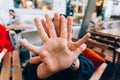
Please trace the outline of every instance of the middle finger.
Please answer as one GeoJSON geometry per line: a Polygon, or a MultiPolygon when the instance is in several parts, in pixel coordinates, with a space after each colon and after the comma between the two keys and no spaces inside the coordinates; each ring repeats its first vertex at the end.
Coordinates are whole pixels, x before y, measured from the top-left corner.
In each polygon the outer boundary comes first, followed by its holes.
{"type": "Polygon", "coordinates": [[[57,36],[59,37],[60,35],[60,15],[57,13],[55,13],[54,16],[54,24],[57,36]]]}

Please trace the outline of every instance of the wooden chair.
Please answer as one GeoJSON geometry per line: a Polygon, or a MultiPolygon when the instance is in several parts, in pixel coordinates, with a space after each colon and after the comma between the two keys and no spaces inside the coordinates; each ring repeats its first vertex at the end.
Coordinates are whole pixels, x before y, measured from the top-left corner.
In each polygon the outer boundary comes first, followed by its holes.
{"type": "MultiPolygon", "coordinates": [[[[89,39],[86,43],[87,46],[90,47],[88,46],[96,47],[101,49],[101,52],[97,52],[98,54],[99,55],[104,58],[105,58],[105,53],[104,55],[103,51],[109,48],[105,45],[95,41],[89,39]]],[[[107,66],[107,62],[106,64],[105,62],[101,64],[94,72],[90,79],[91,80],[100,80],[101,77],[103,73],[107,66]]],[[[96,51],[95,50],[95,52],[96,52],[96,51]]]]}
{"type": "MultiPolygon", "coordinates": [[[[108,50],[112,52],[113,55],[109,55],[107,56],[110,58],[106,59],[113,62],[114,65],[116,62],[116,60],[117,56],[116,58],[117,53],[116,50],[118,47],[117,40],[118,42],[118,37],[110,36],[109,34],[105,34],[98,32],[93,31],[89,31],[90,34],[91,32],[91,38],[90,36],[91,39],[96,41],[97,42],[104,44],[108,46],[108,50]]],[[[119,45],[120,47],[120,44],[119,45]]]]}
{"type": "Polygon", "coordinates": [[[107,66],[107,64],[106,63],[102,63],[94,72],[89,80],[100,80],[101,77],[103,73],[107,66]]]}
{"type": "Polygon", "coordinates": [[[16,48],[13,52],[12,56],[13,64],[12,78],[12,80],[22,80],[22,74],[20,62],[19,54],[19,50],[16,48]]]}
{"type": "Polygon", "coordinates": [[[3,59],[2,65],[0,73],[0,80],[10,80],[10,77],[12,77],[12,80],[22,80],[22,75],[21,68],[20,64],[19,55],[18,49],[14,49],[16,50],[13,50],[13,52],[10,52],[6,53],[6,54],[3,59]],[[14,71],[10,72],[10,65],[11,59],[12,58],[13,65],[12,68],[13,66],[13,70],[14,71]]]}
{"type": "MultiPolygon", "coordinates": [[[[17,47],[16,46],[15,44],[14,49],[13,51],[8,51],[3,58],[2,64],[1,65],[0,76],[0,80],[10,80],[11,77],[12,79],[13,80],[22,80],[22,75],[20,63],[19,56],[19,51],[17,47]],[[10,72],[11,66],[10,65],[12,61],[13,66],[12,64],[12,70],[13,68],[12,72],[10,72]]],[[[9,37],[9,32],[7,33],[8,35],[9,37]]]]}
{"type": "Polygon", "coordinates": [[[104,44],[100,43],[90,39],[86,41],[86,45],[89,47],[98,48],[102,50],[98,52],[99,51],[94,51],[97,52],[101,57],[105,58],[105,54],[103,53],[105,49],[106,50],[109,48],[104,44]]]}
{"type": "Polygon", "coordinates": [[[117,65],[120,64],[120,38],[118,38],[117,43],[118,48],[116,50],[117,54],[118,52],[117,64],[117,65]]]}
{"type": "Polygon", "coordinates": [[[9,80],[10,76],[10,64],[11,56],[11,52],[10,52],[6,53],[6,54],[3,59],[2,66],[0,73],[0,80],[9,80]]]}

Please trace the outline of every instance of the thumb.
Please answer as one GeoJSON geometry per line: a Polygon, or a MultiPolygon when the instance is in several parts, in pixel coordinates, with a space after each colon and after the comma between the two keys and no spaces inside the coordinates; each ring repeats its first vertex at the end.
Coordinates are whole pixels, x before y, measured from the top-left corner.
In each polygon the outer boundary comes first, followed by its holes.
{"type": "Polygon", "coordinates": [[[30,58],[29,62],[31,63],[29,64],[36,64],[41,62],[41,60],[40,56],[38,56],[30,58]]]}
{"type": "Polygon", "coordinates": [[[86,49],[86,44],[82,44],[82,45],[77,48],[77,49],[73,51],[77,57],[78,56],[86,49]]]}

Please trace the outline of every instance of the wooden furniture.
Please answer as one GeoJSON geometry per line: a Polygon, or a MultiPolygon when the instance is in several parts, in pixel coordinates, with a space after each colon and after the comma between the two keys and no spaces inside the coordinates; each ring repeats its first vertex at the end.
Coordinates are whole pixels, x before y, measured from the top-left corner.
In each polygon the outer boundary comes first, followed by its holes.
{"type": "Polygon", "coordinates": [[[120,37],[120,26],[119,28],[107,29],[98,31],[98,32],[107,36],[114,37],[120,37]]]}
{"type": "Polygon", "coordinates": [[[120,44],[117,43],[119,38],[120,38],[120,28],[116,28],[114,29],[109,29],[97,31],[98,32],[89,31],[91,34],[91,39],[106,45],[108,46],[108,49],[113,51],[113,61],[111,61],[115,64],[116,63],[115,59],[116,61],[116,56],[117,52],[116,54],[116,49],[120,47],[120,44]]]}
{"type": "MultiPolygon", "coordinates": [[[[105,58],[105,53],[104,55],[103,50],[105,50],[109,48],[107,46],[103,44],[90,39],[86,41],[86,45],[89,47],[96,47],[101,49],[101,52],[97,52],[101,57],[105,58]]],[[[106,63],[102,63],[95,71],[91,77],[90,80],[99,80],[107,66],[107,64],[106,63]]]]}
{"type": "Polygon", "coordinates": [[[33,27],[30,25],[19,23],[21,24],[15,24],[7,26],[6,27],[7,29],[12,30],[18,30],[31,29],[33,27]]]}
{"type": "Polygon", "coordinates": [[[27,30],[32,29],[32,26],[27,24],[19,23],[21,24],[13,24],[5,27],[9,30],[14,30],[16,32],[14,33],[19,33],[24,30],[25,30],[29,29],[27,30]]]}
{"type": "Polygon", "coordinates": [[[12,58],[13,60],[13,69],[12,76],[12,80],[22,80],[22,75],[21,68],[20,64],[19,53],[18,49],[15,49],[13,52],[12,58]]]}
{"type": "Polygon", "coordinates": [[[120,49],[119,47],[116,51],[118,52],[117,64],[119,64],[120,62],[120,49]]]}
{"type": "Polygon", "coordinates": [[[13,80],[22,80],[22,76],[20,64],[19,55],[18,49],[14,49],[16,50],[13,50],[13,52],[10,52],[6,53],[6,54],[3,59],[2,65],[0,73],[0,80],[10,80],[10,76],[12,79],[13,80]],[[12,59],[13,64],[12,68],[13,66],[13,70],[14,71],[10,72],[10,63],[12,59]]]}
{"type": "Polygon", "coordinates": [[[2,66],[0,73],[0,80],[9,80],[10,76],[10,69],[9,71],[10,67],[10,62],[11,56],[11,52],[10,52],[6,53],[6,54],[3,59],[2,66]]]}
{"type": "Polygon", "coordinates": [[[94,72],[89,80],[100,80],[100,78],[102,75],[107,66],[107,64],[106,63],[102,63],[94,72]]]}
{"type": "Polygon", "coordinates": [[[103,53],[105,49],[106,51],[108,48],[106,45],[101,43],[94,40],[89,39],[89,40],[86,41],[86,42],[87,47],[91,48],[89,47],[96,48],[96,47],[102,50],[100,52],[96,51],[94,52],[96,52],[101,56],[104,58],[105,58],[105,54],[103,53]]]}

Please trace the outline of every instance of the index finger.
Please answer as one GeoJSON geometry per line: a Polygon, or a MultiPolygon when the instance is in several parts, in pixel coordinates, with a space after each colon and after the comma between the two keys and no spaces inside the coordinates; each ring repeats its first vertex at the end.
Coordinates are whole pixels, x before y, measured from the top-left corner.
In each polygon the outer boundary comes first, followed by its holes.
{"type": "Polygon", "coordinates": [[[67,37],[68,41],[71,41],[72,35],[72,21],[73,23],[72,18],[70,15],[68,18],[67,16],[67,30],[68,34],[67,37]]]}
{"type": "Polygon", "coordinates": [[[43,42],[44,44],[49,38],[46,32],[45,33],[45,29],[42,27],[45,26],[39,23],[37,18],[34,18],[34,20],[36,27],[38,31],[38,35],[39,34],[41,39],[43,42]]]}
{"type": "Polygon", "coordinates": [[[60,14],[56,13],[54,15],[54,24],[57,36],[59,37],[60,35],[60,14]]]}
{"type": "Polygon", "coordinates": [[[40,47],[33,45],[26,40],[25,39],[21,39],[17,41],[19,42],[18,43],[22,46],[34,53],[38,54],[39,52],[40,47]]]}

